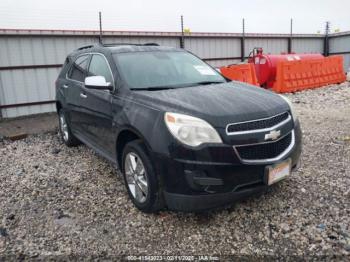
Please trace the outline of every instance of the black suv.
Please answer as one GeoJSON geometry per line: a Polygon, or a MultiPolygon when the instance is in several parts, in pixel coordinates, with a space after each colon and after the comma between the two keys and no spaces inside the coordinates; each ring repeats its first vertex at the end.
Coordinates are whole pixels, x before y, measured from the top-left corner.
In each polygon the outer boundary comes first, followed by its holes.
{"type": "Polygon", "coordinates": [[[81,141],[118,166],[122,172],[128,193],[135,206],[145,212],[153,212],[166,207],[173,210],[198,211],[224,206],[244,197],[262,192],[270,185],[288,176],[298,165],[301,152],[301,130],[297,119],[288,100],[282,96],[260,88],[239,82],[232,82],[226,79],[216,70],[194,55],[182,49],[159,46],[155,44],[135,45],[129,44],[103,45],[98,44],[80,48],[68,56],[56,82],[56,96],[61,136],[66,146],[75,146],[81,141]]]}

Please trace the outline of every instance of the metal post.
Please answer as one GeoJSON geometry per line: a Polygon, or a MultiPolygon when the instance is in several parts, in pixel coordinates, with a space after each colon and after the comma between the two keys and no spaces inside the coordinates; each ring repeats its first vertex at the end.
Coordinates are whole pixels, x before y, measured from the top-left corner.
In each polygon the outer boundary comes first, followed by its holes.
{"type": "Polygon", "coordinates": [[[292,53],[292,45],[293,29],[293,19],[291,19],[290,24],[290,37],[288,39],[288,53],[292,53]]]}
{"type": "Polygon", "coordinates": [[[180,48],[185,48],[184,37],[184,26],[183,19],[183,15],[181,15],[181,33],[180,44],[180,48]]]}
{"type": "Polygon", "coordinates": [[[325,30],[324,45],[324,55],[327,56],[329,55],[329,39],[328,35],[329,37],[330,27],[330,23],[328,20],[326,23],[325,30]]]}
{"type": "Polygon", "coordinates": [[[242,31],[241,46],[241,61],[243,62],[245,59],[245,20],[243,17],[242,22],[242,31]]]}
{"type": "MultiPolygon", "coordinates": [[[[1,79],[1,75],[0,74],[0,94],[3,98],[4,97],[3,94],[3,85],[1,83],[2,83],[1,79]]],[[[0,101],[0,121],[3,117],[1,106],[1,99],[0,101]]]]}
{"type": "Polygon", "coordinates": [[[101,44],[103,43],[102,38],[102,16],[100,11],[99,14],[99,43],[101,44]]]}

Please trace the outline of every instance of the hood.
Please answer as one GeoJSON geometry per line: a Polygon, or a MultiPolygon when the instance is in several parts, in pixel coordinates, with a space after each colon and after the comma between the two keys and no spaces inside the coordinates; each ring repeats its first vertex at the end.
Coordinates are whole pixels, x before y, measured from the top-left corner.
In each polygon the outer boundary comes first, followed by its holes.
{"type": "Polygon", "coordinates": [[[265,89],[234,81],[228,83],[181,88],[155,91],[133,91],[133,99],[141,103],[165,112],[172,112],[185,114],[200,118],[205,120],[215,127],[226,127],[227,123],[232,123],[270,117],[289,110],[289,105],[278,95],[265,89]]]}

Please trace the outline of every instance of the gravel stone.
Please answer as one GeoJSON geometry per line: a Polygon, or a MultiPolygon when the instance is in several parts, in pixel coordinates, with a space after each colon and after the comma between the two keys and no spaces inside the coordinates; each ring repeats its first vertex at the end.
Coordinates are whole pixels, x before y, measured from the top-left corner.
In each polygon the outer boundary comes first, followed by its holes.
{"type": "Polygon", "coordinates": [[[0,236],[3,237],[7,237],[8,235],[6,228],[2,228],[1,226],[0,231],[0,236]]]}
{"type": "Polygon", "coordinates": [[[15,219],[15,215],[14,214],[10,214],[7,218],[9,220],[14,220],[15,219]]]}
{"type": "Polygon", "coordinates": [[[323,230],[326,228],[326,225],[322,224],[320,224],[316,226],[318,227],[316,228],[323,230]]]}
{"type": "Polygon", "coordinates": [[[153,255],[231,255],[278,256],[329,257],[350,256],[350,143],[347,138],[350,134],[350,92],[349,83],[345,83],[286,95],[293,101],[303,130],[303,154],[300,168],[287,179],[274,185],[265,193],[260,196],[252,197],[227,208],[200,214],[162,211],[156,214],[144,214],[135,209],[128,198],[121,174],[110,164],[84,145],[72,148],[65,147],[56,133],[33,135],[19,141],[3,140],[0,144],[0,255],[16,255],[19,260],[25,257],[37,257],[69,255],[82,256],[153,255]],[[20,170],[22,175],[16,175],[20,170]]]}
{"type": "Polygon", "coordinates": [[[55,155],[60,153],[62,151],[60,149],[56,148],[55,148],[51,151],[53,155],[54,153],[55,155]]]}

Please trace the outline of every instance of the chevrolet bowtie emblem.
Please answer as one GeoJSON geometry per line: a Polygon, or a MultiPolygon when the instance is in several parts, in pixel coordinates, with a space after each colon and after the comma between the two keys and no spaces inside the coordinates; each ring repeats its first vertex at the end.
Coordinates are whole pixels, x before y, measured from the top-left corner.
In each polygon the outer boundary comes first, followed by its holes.
{"type": "Polygon", "coordinates": [[[270,131],[270,133],[266,134],[265,135],[265,140],[275,140],[279,138],[281,134],[281,131],[279,130],[275,131],[277,130],[274,130],[270,131]]]}

